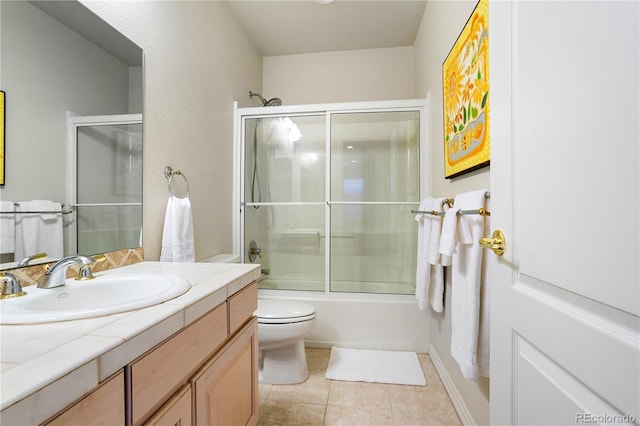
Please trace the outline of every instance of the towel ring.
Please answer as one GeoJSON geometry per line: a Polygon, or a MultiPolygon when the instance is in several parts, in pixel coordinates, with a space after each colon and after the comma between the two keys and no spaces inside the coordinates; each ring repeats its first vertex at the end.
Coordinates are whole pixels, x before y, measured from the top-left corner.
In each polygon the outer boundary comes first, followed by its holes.
{"type": "Polygon", "coordinates": [[[187,193],[185,198],[189,198],[190,194],[190,187],[189,182],[186,176],[179,170],[173,170],[170,166],[166,166],[164,170],[165,177],[168,179],[168,188],[170,196],[175,196],[172,191],[171,183],[174,176],[178,175],[182,176],[185,182],[186,186],[187,193]]]}

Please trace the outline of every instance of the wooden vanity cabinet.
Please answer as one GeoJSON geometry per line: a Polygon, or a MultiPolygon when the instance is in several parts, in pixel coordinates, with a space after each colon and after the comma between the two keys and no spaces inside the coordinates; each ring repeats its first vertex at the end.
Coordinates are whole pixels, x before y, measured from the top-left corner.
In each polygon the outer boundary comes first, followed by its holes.
{"type": "Polygon", "coordinates": [[[124,374],[122,371],[114,376],[104,381],[100,386],[57,416],[44,424],[48,426],[88,425],[122,425],[125,421],[125,415],[124,374]]]}
{"type": "Polygon", "coordinates": [[[130,420],[133,425],[141,424],[162,406],[165,401],[186,383],[191,375],[223,344],[227,337],[227,315],[226,304],[223,303],[195,322],[143,356],[130,365],[127,370],[131,389],[131,401],[130,420]]]}
{"type": "Polygon", "coordinates": [[[258,363],[257,320],[255,317],[241,329],[234,338],[205,365],[192,379],[192,388],[194,392],[195,408],[195,425],[207,426],[212,425],[256,425],[258,417],[258,363]]]}
{"type": "Polygon", "coordinates": [[[185,385],[181,390],[162,406],[149,420],[145,422],[145,426],[163,426],[167,425],[188,426],[192,424],[192,394],[190,385],[185,385]]]}
{"type": "Polygon", "coordinates": [[[184,426],[192,424],[213,425],[253,425],[257,423],[258,413],[258,398],[257,319],[252,315],[257,308],[257,283],[253,282],[193,323],[144,355],[125,368],[130,399],[126,425],[180,424],[184,426]]]}

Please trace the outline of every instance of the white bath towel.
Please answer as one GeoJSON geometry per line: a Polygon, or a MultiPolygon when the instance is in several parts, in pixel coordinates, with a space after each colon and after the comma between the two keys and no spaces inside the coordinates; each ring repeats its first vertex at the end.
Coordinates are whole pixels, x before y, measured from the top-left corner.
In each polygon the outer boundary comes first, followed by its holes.
{"type": "MultiPolygon", "coordinates": [[[[483,237],[484,227],[484,217],[477,214],[459,215],[457,238],[464,241],[458,241],[452,256],[452,286],[451,318],[452,324],[451,349],[452,357],[457,361],[464,377],[470,380],[476,381],[479,375],[478,360],[478,347],[480,324],[480,297],[483,251],[478,242],[483,237]],[[468,229],[468,234],[459,230],[468,229]]],[[[481,190],[461,194],[456,197],[452,210],[472,210],[484,207],[486,190],[481,190]]]]}
{"type": "MultiPolygon", "coordinates": [[[[427,251],[427,259],[431,267],[431,281],[428,294],[428,299],[434,311],[439,312],[443,312],[444,303],[443,299],[444,295],[444,268],[440,263],[439,245],[442,226],[442,216],[431,216],[428,220],[431,226],[430,239],[427,251]]],[[[439,213],[444,212],[444,198],[436,198],[433,202],[433,210],[439,213]]]]}
{"type": "MultiPolygon", "coordinates": [[[[415,219],[418,223],[417,249],[416,270],[416,287],[415,294],[418,301],[418,306],[420,310],[424,310],[426,305],[427,296],[429,291],[430,281],[430,272],[431,266],[428,261],[427,252],[431,236],[431,225],[428,217],[432,215],[421,213],[417,213],[415,219]]],[[[433,200],[431,197],[426,197],[420,204],[418,210],[423,212],[432,210],[433,200]]]]}
{"type": "Polygon", "coordinates": [[[15,253],[15,224],[14,203],[11,201],[0,201],[0,253],[15,253]]]}
{"type": "Polygon", "coordinates": [[[63,228],[62,207],[60,203],[47,200],[32,200],[34,201],[19,202],[16,211],[29,212],[44,212],[42,213],[28,213],[16,214],[15,221],[16,226],[15,231],[15,260],[19,261],[27,257],[37,253],[44,252],[51,258],[62,258],[64,253],[63,246],[63,228]]]}
{"type": "Polygon", "coordinates": [[[191,204],[189,198],[178,198],[170,195],[166,210],[162,242],[160,261],[175,262],[195,262],[195,254],[194,235],[191,204]]]}

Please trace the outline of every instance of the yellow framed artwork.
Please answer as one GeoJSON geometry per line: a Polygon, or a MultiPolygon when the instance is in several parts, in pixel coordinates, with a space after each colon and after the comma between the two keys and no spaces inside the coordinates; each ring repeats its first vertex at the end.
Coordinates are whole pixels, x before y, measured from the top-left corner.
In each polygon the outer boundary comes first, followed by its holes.
{"type": "Polygon", "coordinates": [[[474,10],[444,62],[442,71],[443,85],[443,106],[445,178],[449,179],[489,165],[490,159],[489,121],[490,116],[489,99],[489,79],[488,0],[480,0],[474,10]]]}
{"type": "Polygon", "coordinates": [[[5,92],[0,90],[0,186],[4,186],[5,182],[5,92]]]}

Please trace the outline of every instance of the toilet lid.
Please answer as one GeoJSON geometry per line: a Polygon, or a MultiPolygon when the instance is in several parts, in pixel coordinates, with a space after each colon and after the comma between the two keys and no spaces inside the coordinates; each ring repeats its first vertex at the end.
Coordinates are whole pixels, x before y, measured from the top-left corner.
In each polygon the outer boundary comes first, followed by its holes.
{"type": "Polygon", "coordinates": [[[311,305],[301,302],[288,300],[258,299],[258,308],[255,312],[255,315],[259,318],[259,322],[265,322],[264,319],[271,323],[276,322],[290,322],[291,318],[296,318],[298,321],[313,318],[315,315],[315,308],[311,305]]]}

